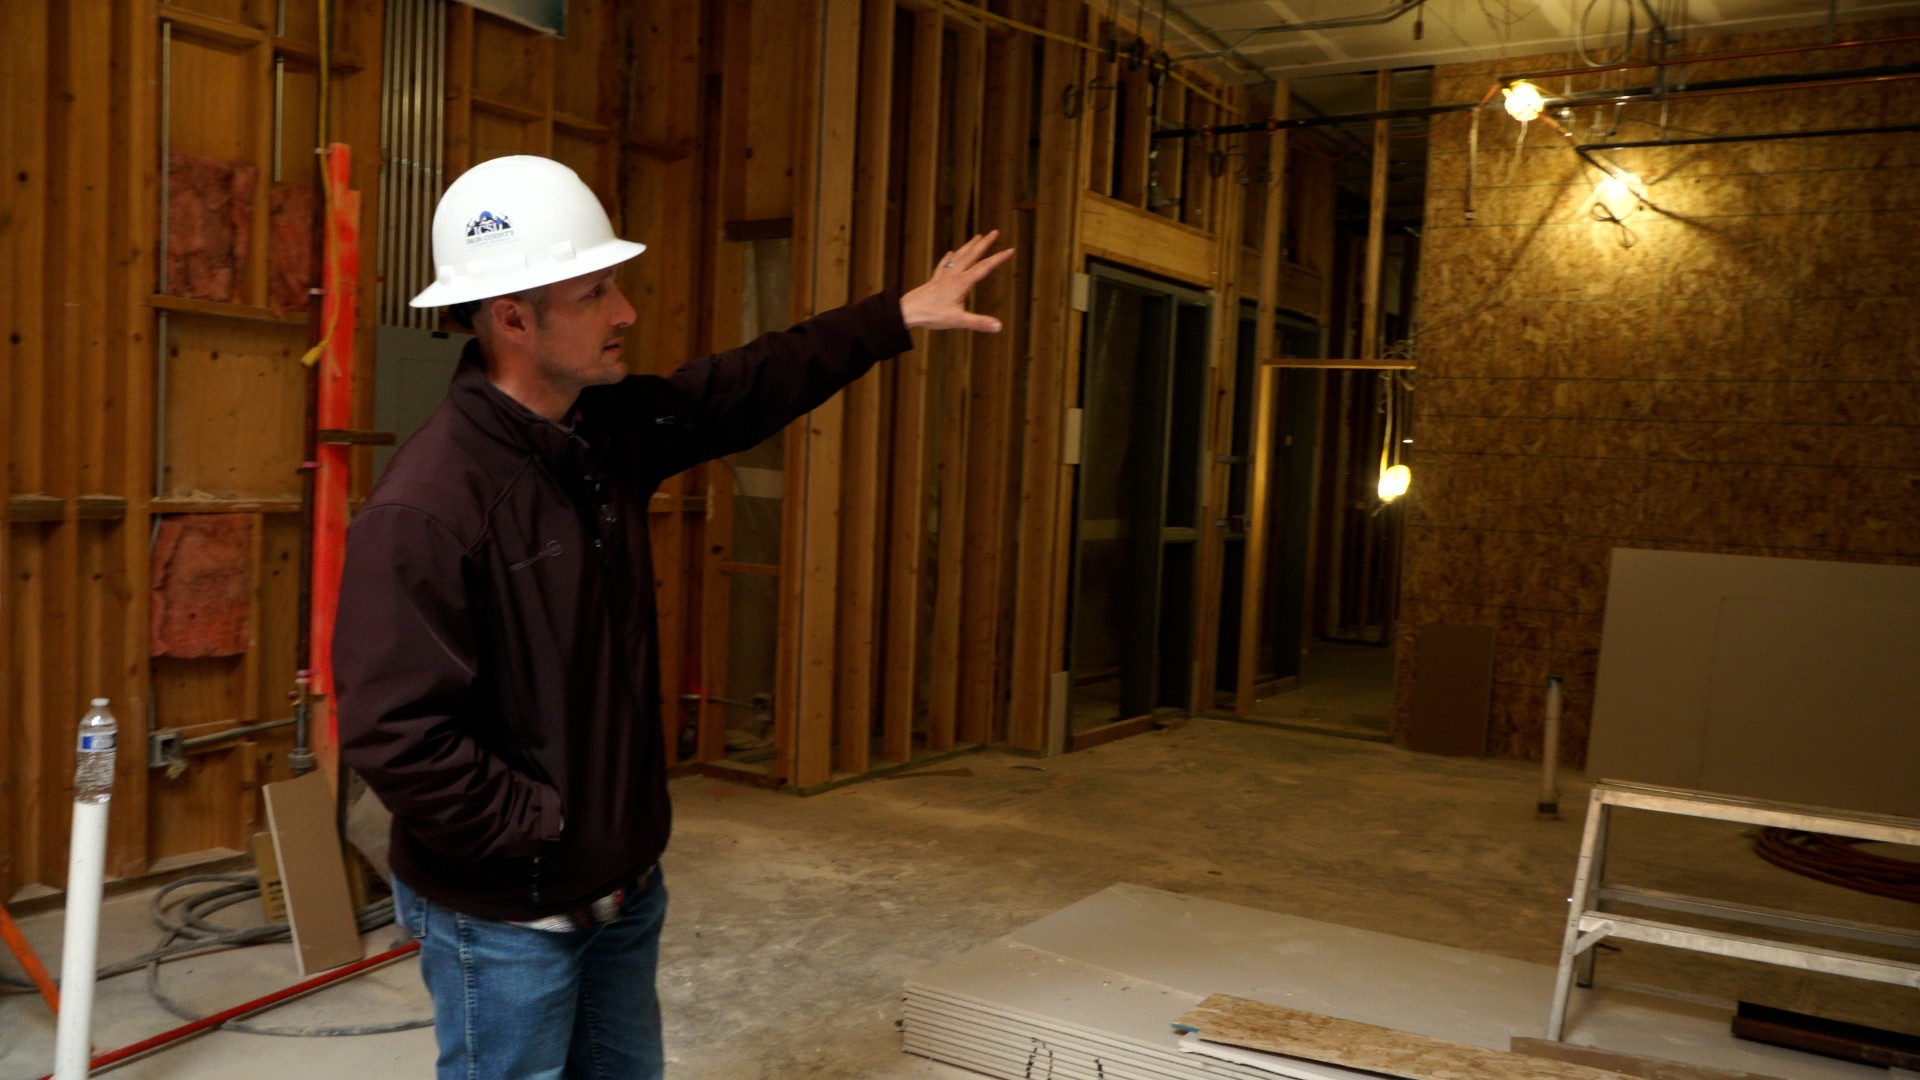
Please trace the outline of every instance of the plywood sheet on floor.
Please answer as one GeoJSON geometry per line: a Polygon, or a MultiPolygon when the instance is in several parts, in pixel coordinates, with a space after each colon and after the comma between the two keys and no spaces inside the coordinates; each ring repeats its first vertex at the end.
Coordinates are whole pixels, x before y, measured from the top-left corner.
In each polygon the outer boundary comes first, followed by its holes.
{"type": "Polygon", "coordinates": [[[1355,1022],[1218,993],[1180,1017],[1175,1023],[1198,1033],[1204,1040],[1411,1080],[1627,1080],[1620,1073],[1422,1036],[1380,1026],[1355,1022]]]}

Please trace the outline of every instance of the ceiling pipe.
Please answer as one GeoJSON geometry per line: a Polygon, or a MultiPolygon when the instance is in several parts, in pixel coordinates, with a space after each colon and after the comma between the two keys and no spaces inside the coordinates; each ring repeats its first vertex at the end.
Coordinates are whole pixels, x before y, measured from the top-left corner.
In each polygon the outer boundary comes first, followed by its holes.
{"type": "MultiPolygon", "coordinates": [[[[1663,91],[1654,86],[1552,99],[1555,105],[1584,105],[1642,101],[1670,101],[1735,93],[1824,88],[1920,77],[1920,63],[1842,71],[1745,78],[1693,84],[1683,90],[1663,91]]],[[[1371,121],[1430,117],[1468,111],[1480,107],[1486,100],[1335,115],[1267,120],[1203,128],[1170,129],[1153,134],[1154,139],[1186,138],[1363,123],[1371,121]]]]}
{"type": "Polygon", "coordinates": [[[1614,71],[1700,64],[1870,46],[1920,43],[1920,35],[1902,35],[1886,38],[1812,44],[1733,52],[1630,61],[1598,66],[1516,73],[1501,76],[1502,82],[1522,79],[1537,81],[1558,77],[1583,75],[1614,71]]]}
{"type": "Polygon", "coordinates": [[[1255,38],[1269,34],[1287,32],[1305,32],[1387,24],[1421,8],[1424,0],[1402,0],[1391,8],[1361,16],[1306,22],[1280,23],[1260,27],[1209,31],[1208,36],[1224,45],[1223,51],[1216,53],[1201,53],[1180,57],[1181,61],[1212,59],[1230,56],[1243,63],[1254,67],[1265,77],[1266,71],[1242,57],[1238,50],[1255,38]],[[1219,35],[1234,33],[1244,34],[1239,40],[1226,46],[1219,35]]]}
{"type": "Polygon", "coordinates": [[[1594,152],[1631,149],[1747,142],[1759,142],[1879,134],[1915,132],[1920,131],[1920,123],[1910,123],[1851,128],[1839,128],[1785,132],[1770,132],[1707,136],[1690,136],[1653,140],[1615,141],[1590,144],[1576,144],[1573,148],[1584,156],[1594,152]]]}
{"type": "Polygon", "coordinates": [[[1187,54],[1179,57],[1176,62],[1183,63],[1196,60],[1221,60],[1229,70],[1240,75],[1249,76],[1258,81],[1268,81],[1270,77],[1265,70],[1240,55],[1235,48],[1229,47],[1212,31],[1201,25],[1183,10],[1171,7],[1167,12],[1167,23],[1193,42],[1214,47],[1218,51],[1187,54]]]}

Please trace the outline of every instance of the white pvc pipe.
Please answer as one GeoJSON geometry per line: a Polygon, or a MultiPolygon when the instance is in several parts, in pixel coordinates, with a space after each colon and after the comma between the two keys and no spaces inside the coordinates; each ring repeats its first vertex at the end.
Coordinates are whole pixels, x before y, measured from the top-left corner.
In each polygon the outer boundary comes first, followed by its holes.
{"type": "Polygon", "coordinates": [[[108,802],[75,801],[67,889],[67,904],[60,978],[60,1007],[56,1024],[55,1080],[80,1080],[88,1076],[91,1056],[90,1031],[109,806],[108,802]]]}
{"type": "Polygon", "coordinates": [[[1548,675],[1542,755],[1542,788],[1537,810],[1541,815],[1558,817],[1557,768],[1561,719],[1561,699],[1562,677],[1558,675],[1548,675]]]}

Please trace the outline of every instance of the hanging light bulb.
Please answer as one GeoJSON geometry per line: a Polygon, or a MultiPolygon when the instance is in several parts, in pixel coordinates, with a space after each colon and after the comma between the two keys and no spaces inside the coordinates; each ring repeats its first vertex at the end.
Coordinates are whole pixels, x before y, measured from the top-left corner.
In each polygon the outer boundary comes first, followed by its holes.
{"type": "Polygon", "coordinates": [[[1380,475],[1377,489],[1379,498],[1384,502],[1389,502],[1405,494],[1410,486],[1410,468],[1403,464],[1386,468],[1380,475]]]}
{"type": "Polygon", "coordinates": [[[1519,80],[1502,89],[1506,111],[1517,121],[1525,123],[1537,118],[1542,114],[1545,108],[1545,98],[1537,86],[1525,80],[1519,80]]]}
{"type": "Polygon", "coordinates": [[[1410,484],[1410,470],[1405,464],[1391,464],[1398,456],[1395,440],[1395,429],[1399,407],[1398,383],[1392,373],[1383,373],[1386,398],[1384,427],[1377,492],[1383,506],[1406,493],[1410,484]]]}
{"type": "Polygon", "coordinates": [[[1604,218],[1617,222],[1623,221],[1640,208],[1647,195],[1646,185],[1637,175],[1628,170],[1610,167],[1606,175],[1598,183],[1595,188],[1596,217],[1601,217],[1604,209],[1604,218]]]}

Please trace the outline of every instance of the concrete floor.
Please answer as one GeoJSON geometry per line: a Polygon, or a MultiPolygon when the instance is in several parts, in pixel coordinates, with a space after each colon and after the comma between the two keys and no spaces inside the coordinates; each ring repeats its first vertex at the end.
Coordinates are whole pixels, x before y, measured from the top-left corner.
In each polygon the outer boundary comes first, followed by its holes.
{"type": "Polygon", "coordinates": [[[1300,685],[1295,689],[1257,700],[1251,716],[1293,728],[1384,741],[1389,740],[1393,697],[1394,655],[1392,647],[1325,641],[1315,642],[1305,659],[1300,685]]]}
{"type": "MultiPolygon", "coordinates": [[[[804,800],[698,778],[674,782],[679,820],[665,875],[674,896],[664,947],[663,991],[673,1080],[756,1080],[777,1077],[959,1078],[972,1075],[901,1054],[895,1022],[905,978],[1121,880],[1547,964],[1557,957],[1585,799],[1582,785],[1566,783],[1566,821],[1536,821],[1537,770],[1523,764],[1417,756],[1384,744],[1223,721],[1196,720],[1073,755],[1044,761],[988,751],[804,800]]],[[[1757,859],[1732,827],[1624,813],[1615,827],[1614,879],[1920,929],[1920,909],[1784,874],[1757,859]]],[[[298,1039],[216,1033],[117,1071],[121,1077],[418,1076],[431,1072],[428,1032],[354,1038],[298,1039]]],[[[1737,996],[1891,1025],[1920,1026],[1920,994],[1630,945],[1602,961],[1601,976],[1729,999],[1737,996]]],[[[427,1012],[414,970],[406,962],[264,1015],[263,1023],[367,1023],[427,1012]]],[[[284,944],[169,964],[165,984],[183,1001],[209,1010],[295,980],[284,944]]],[[[49,1068],[52,1024],[36,996],[0,995],[0,1080],[35,1077],[49,1068]]],[[[171,1025],[132,975],[102,985],[95,1041],[116,1047],[171,1025]]],[[[152,947],[143,895],[113,900],[101,955],[110,960],[152,947]]],[[[22,920],[43,959],[58,958],[59,913],[22,920]]],[[[392,929],[369,935],[370,949],[387,945],[392,929]]]]}

